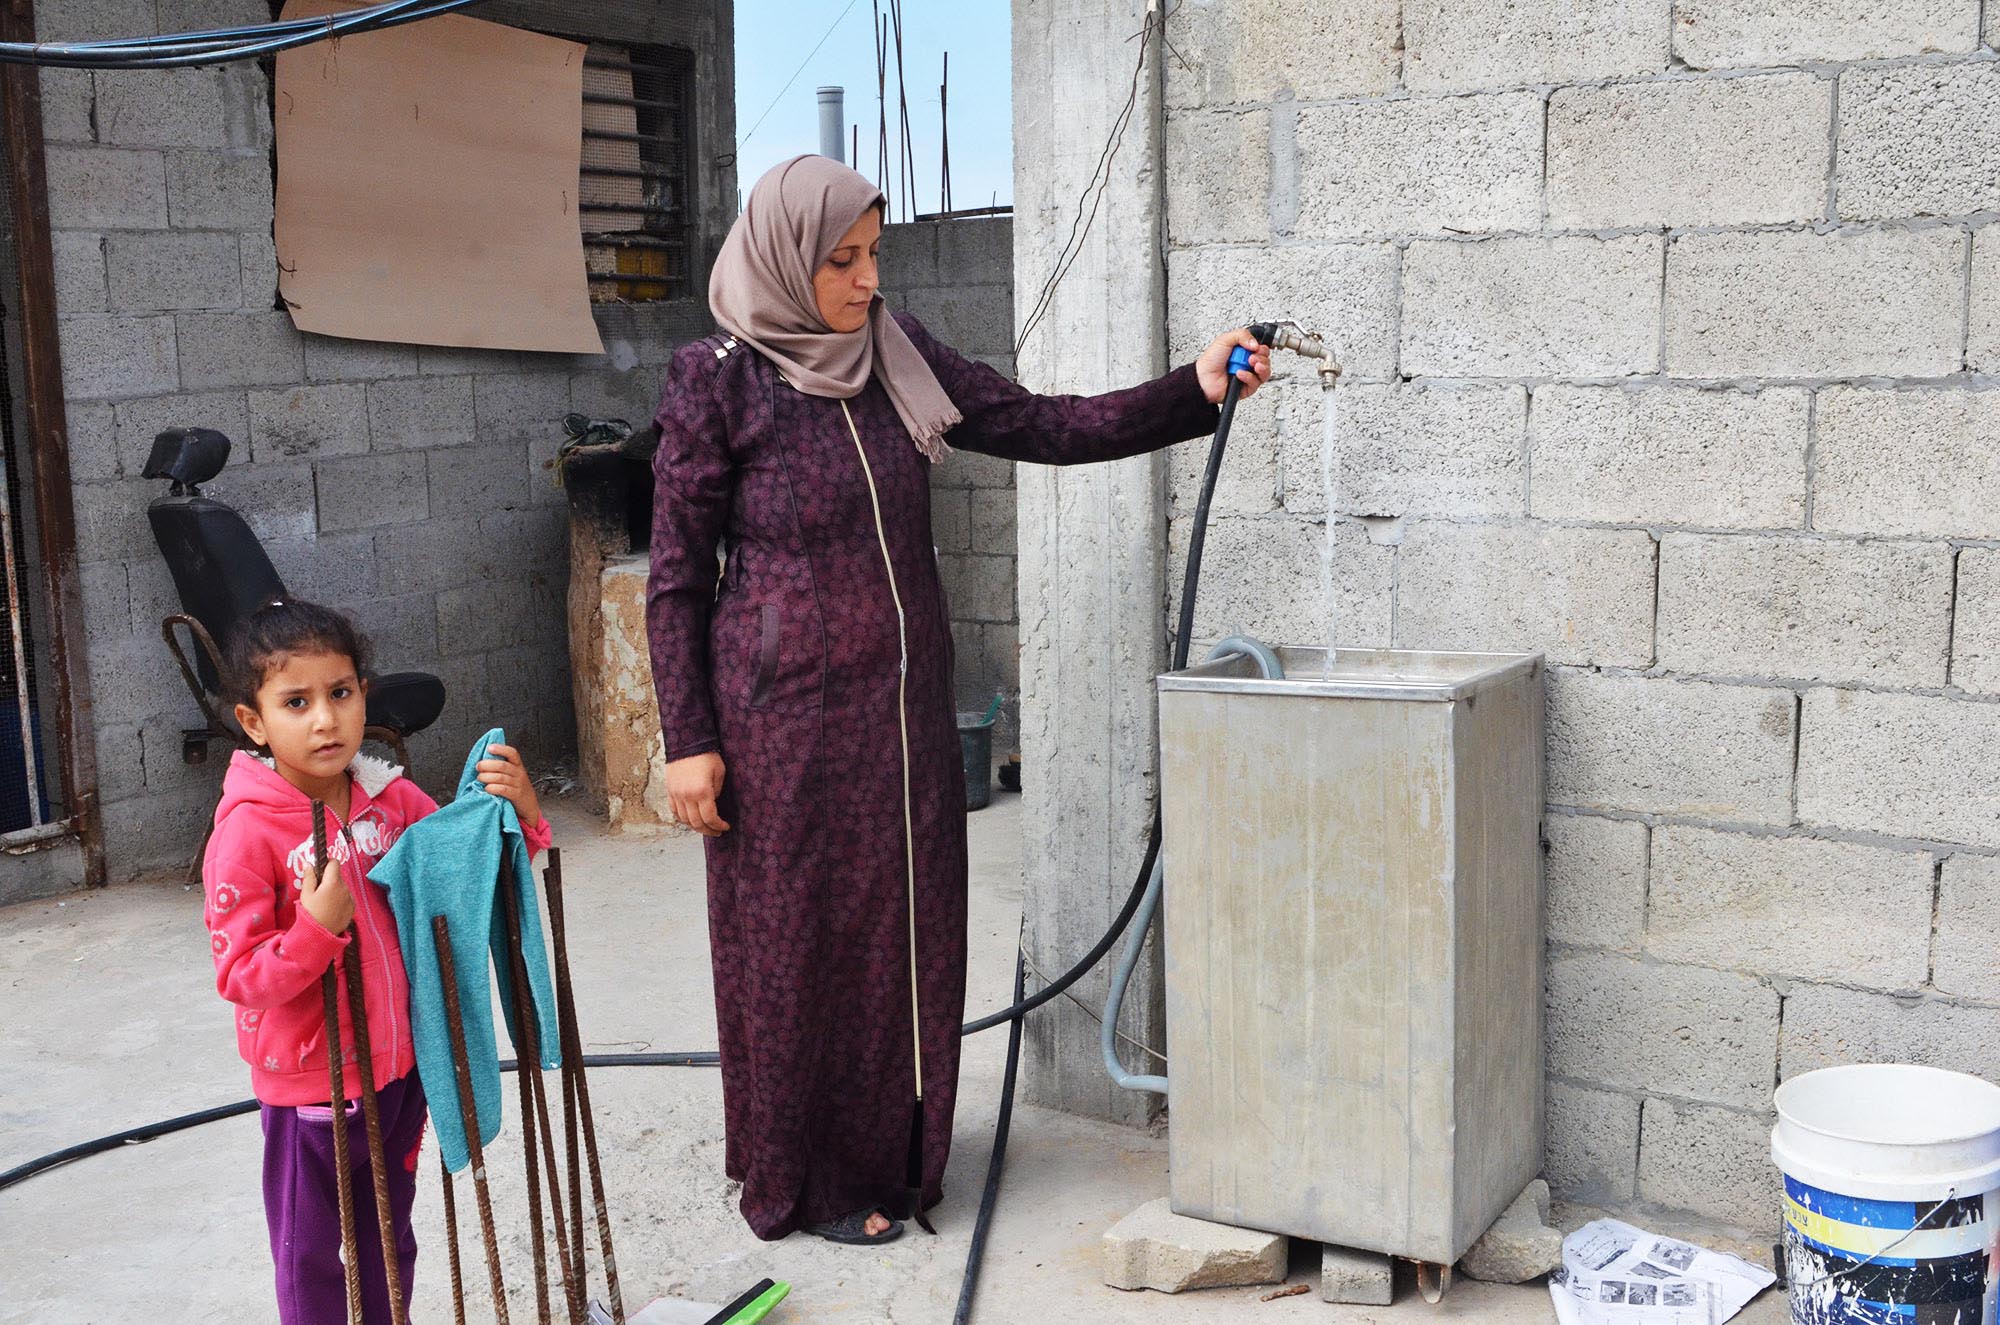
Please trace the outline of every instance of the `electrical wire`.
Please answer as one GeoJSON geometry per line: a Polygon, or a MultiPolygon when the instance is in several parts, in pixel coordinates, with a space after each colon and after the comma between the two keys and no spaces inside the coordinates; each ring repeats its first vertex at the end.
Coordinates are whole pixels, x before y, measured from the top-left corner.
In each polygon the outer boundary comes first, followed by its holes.
{"type": "Polygon", "coordinates": [[[1079,199],[1071,230],[1013,345],[1017,356],[1032,332],[1049,310],[1057,288],[1081,253],[1110,181],[1110,168],[1135,109],[1151,36],[1157,27],[1164,32],[1164,15],[1157,14],[1155,6],[1149,5],[1141,31],[1135,35],[1140,54],[1133,70],[1127,100],[1115,118],[1101,155],[1079,199]]]}
{"type": "Polygon", "coordinates": [[[739,152],[779,103],[847,15],[859,1],[851,0],[848,4],[828,27],[819,40],[751,127],[737,142],[739,152]]]}
{"type": "Polygon", "coordinates": [[[391,0],[360,9],[314,18],[150,36],[80,42],[0,42],[0,63],[87,69],[165,69],[208,65],[255,58],[314,42],[385,29],[467,8],[482,0],[391,0]]]}
{"type": "MultiPolygon", "coordinates": [[[[1154,1058],[1164,1067],[1167,1063],[1166,1055],[1121,1030],[1114,1028],[1115,1037],[1133,1048],[1154,1058]]],[[[1103,1022],[1102,1012],[1071,992],[1065,991],[1064,998],[1093,1021],[1101,1026],[1103,1022]]],[[[1027,961],[1024,949],[1020,955],[1026,966],[1027,971],[1041,981],[1046,982],[1047,978],[1032,961],[1027,961]]],[[[1022,991],[1016,991],[1016,998],[1020,999],[1022,991]]]]}

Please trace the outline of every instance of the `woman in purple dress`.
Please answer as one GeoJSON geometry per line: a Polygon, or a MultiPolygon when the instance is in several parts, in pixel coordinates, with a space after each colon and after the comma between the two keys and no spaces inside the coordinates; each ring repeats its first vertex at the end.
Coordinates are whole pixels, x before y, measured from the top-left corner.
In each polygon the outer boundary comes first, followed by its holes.
{"type": "Polygon", "coordinates": [[[726,1173],[742,1183],[741,1211],[757,1237],[774,1240],[802,1228],[841,1242],[888,1242],[939,1200],[952,1130],[965,985],[967,890],[964,777],[956,729],[950,625],[932,540],[928,468],[953,446],[1019,461],[1070,464],[1130,457],[1213,431],[1233,346],[1253,347],[1245,395],[1269,376],[1268,354],[1243,330],[1222,335],[1193,363],[1138,387],[1094,397],[1037,396],[937,342],[911,317],[890,315],[875,289],[884,197],[859,174],[824,157],[783,162],[759,180],[718,257],[709,293],[719,332],[674,356],[659,407],[647,628],[674,816],[706,837],[709,908],[726,1123],[726,1173]]]}

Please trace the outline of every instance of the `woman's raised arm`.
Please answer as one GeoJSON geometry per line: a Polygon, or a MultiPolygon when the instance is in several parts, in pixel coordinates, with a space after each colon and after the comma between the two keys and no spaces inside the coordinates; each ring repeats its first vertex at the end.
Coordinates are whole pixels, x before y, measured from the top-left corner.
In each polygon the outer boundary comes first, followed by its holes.
{"type": "Polygon", "coordinates": [[[1184,365],[1152,381],[1099,395],[1038,395],[938,341],[914,317],[900,313],[896,317],[964,418],[946,437],[953,447],[1018,461],[1067,465],[1122,459],[1213,432],[1218,420],[1218,408],[1209,400],[1194,364],[1184,365]]]}

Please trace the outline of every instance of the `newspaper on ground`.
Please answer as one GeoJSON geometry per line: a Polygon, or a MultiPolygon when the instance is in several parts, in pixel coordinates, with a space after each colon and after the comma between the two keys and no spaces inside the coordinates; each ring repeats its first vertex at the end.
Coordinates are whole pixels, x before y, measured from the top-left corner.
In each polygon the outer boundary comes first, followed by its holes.
{"type": "Polygon", "coordinates": [[[1651,1233],[1616,1220],[1604,1219],[1587,1224],[1563,1240],[1563,1264],[1550,1275],[1549,1285],[1560,1325],[1721,1325],[1777,1278],[1772,1272],[1730,1255],[1651,1233]]]}

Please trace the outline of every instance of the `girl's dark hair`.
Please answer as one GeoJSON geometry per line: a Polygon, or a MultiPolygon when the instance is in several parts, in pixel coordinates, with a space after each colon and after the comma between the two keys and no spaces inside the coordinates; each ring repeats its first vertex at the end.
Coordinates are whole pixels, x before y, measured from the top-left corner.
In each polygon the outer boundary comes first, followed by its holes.
{"type": "Polygon", "coordinates": [[[229,634],[223,648],[222,684],[226,701],[255,708],[257,692],[274,660],[285,654],[322,653],[341,655],[351,659],[358,677],[369,677],[370,650],[365,636],[344,614],[325,606],[292,599],[278,599],[265,604],[242,618],[229,634]]]}

